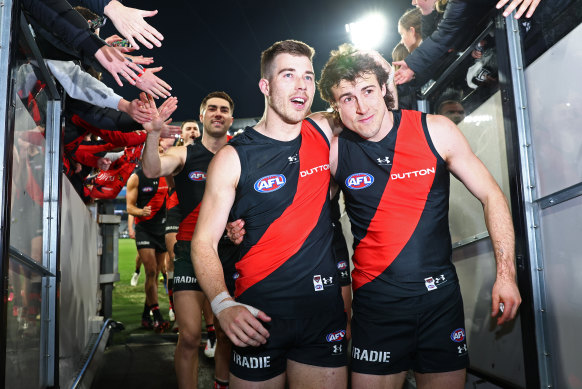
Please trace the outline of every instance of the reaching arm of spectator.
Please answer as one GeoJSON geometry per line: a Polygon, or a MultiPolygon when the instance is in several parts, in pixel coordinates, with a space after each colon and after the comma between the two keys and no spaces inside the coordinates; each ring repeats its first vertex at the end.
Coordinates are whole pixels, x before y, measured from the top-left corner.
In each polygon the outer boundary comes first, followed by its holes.
{"type": "Polygon", "coordinates": [[[153,48],[152,42],[156,47],[161,47],[160,41],[164,39],[163,35],[145,21],[143,17],[151,17],[157,14],[158,10],[150,11],[141,10],[133,8],[126,7],[117,0],[111,0],[104,9],[104,14],[111,19],[115,27],[130,43],[135,49],[139,49],[139,45],[136,43],[136,39],[143,44],[149,49],[153,48]]]}
{"type": "Polygon", "coordinates": [[[155,67],[157,68],[144,69],[144,72],[137,81],[136,87],[147,93],[157,99],[159,97],[165,98],[171,96],[170,90],[173,90],[166,82],[155,75],[155,73],[159,72],[163,67],[155,67]]]}
{"type": "Polygon", "coordinates": [[[113,90],[97,79],[85,71],[77,64],[71,61],[50,60],[44,60],[52,74],[63,87],[69,96],[101,107],[108,107],[116,110],[122,97],[114,92],[113,90]]]}
{"type": "Polygon", "coordinates": [[[113,131],[114,130],[125,132],[129,132],[143,129],[142,125],[134,120],[128,114],[109,108],[98,107],[83,101],[67,98],[65,106],[66,108],[65,113],[71,116],[76,114],[84,120],[94,126],[100,129],[113,131]]]}

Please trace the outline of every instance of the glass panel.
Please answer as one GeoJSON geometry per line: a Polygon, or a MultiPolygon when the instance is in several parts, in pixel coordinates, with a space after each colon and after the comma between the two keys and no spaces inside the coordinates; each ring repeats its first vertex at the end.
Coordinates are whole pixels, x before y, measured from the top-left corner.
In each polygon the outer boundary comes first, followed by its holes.
{"type": "Polygon", "coordinates": [[[39,373],[40,369],[40,325],[41,289],[41,277],[17,261],[10,258],[9,265],[9,293],[7,315],[6,372],[5,388],[36,388],[40,387],[39,373]]]}
{"type": "Polygon", "coordinates": [[[541,229],[544,263],[545,289],[547,296],[547,307],[546,311],[548,327],[546,332],[549,336],[551,357],[549,359],[555,380],[555,388],[573,388],[580,387],[582,380],[582,371],[580,367],[580,328],[582,328],[582,285],[579,281],[582,277],[582,253],[580,249],[580,238],[582,234],[582,223],[580,222],[582,213],[582,196],[541,211],[541,229]]]}
{"type": "MultiPolygon", "coordinates": [[[[428,100],[432,113],[446,116],[456,124],[467,139],[473,151],[487,167],[509,200],[509,180],[507,168],[507,159],[501,102],[499,87],[496,43],[493,29],[485,36],[473,50],[472,55],[467,56],[447,79],[446,85],[433,92],[428,100]]],[[[450,211],[449,215],[450,219],[451,235],[453,243],[464,242],[486,232],[482,204],[453,176],[451,182],[450,211]]]]}
{"type": "Polygon", "coordinates": [[[455,249],[453,253],[453,259],[459,278],[464,303],[465,319],[471,368],[476,371],[490,375],[523,388],[525,387],[525,379],[520,314],[513,321],[502,326],[497,326],[495,320],[491,316],[491,295],[496,276],[496,266],[491,242],[487,239],[455,249]]]}
{"type": "Polygon", "coordinates": [[[15,122],[12,181],[12,195],[10,245],[40,263],[42,262],[42,231],[43,197],[45,162],[45,140],[44,135],[46,115],[47,99],[45,91],[45,84],[38,79],[35,67],[25,58],[19,58],[13,74],[15,81],[15,122]]]}
{"type": "MultiPolygon", "coordinates": [[[[524,53],[526,66],[534,62],[537,58],[561,39],[573,29],[582,22],[582,0],[553,0],[549,1],[541,1],[532,18],[528,19],[522,18],[520,21],[521,32],[524,38],[524,53]]],[[[561,85],[557,83],[554,85],[561,85]]]]}
{"type": "Polygon", "coordinates": [[[533,145],[538,197],[542,197],[573,185],[582,182],[582,138],[580,134],[580,123],[582,119],[582,82],[579,77],[571,77],[578,72],[579,65],[582,61],[582,51],[579,46],[582,39],[582,25],[580,25],[526,69],[526,84],[533,145]]]}

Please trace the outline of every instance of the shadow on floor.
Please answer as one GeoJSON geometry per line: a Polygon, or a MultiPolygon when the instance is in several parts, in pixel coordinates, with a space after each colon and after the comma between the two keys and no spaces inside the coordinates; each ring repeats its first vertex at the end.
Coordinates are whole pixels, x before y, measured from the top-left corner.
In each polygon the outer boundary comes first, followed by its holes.
{"type": "MultiPolygon", "coordinates": [[[[105,349],[101,365],[96,372],[91,389],[114,389],[118,388],[129,389],[141,389],[158,388],[171,389],[178,388],[173,362],[175,346],[178,338],[177,334],[158,334],[151,332],[140,334],[132,334],[126,338],[125,344],[116,344],[105,349]]],[[[205,357],[203,352],[205,344],[203,339],[199,353],[199,388],[212,388],[214,380],[214,360],[205,357]]]]}

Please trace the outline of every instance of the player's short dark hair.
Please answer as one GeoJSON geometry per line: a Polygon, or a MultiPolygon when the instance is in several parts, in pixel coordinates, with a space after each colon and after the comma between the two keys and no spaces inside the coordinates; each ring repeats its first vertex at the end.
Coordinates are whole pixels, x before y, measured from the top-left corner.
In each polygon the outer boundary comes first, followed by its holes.
{"type": "Polygon", "coordinates": [[[210,93],[202,100],[202,101],[200,105],[200,111],[201,115],[202,113],[206,107],[206,105],[209,99],[214,98],[220,98],[225,100],[229,103],[231,112],[232,115],[234,112],[234,102],[230,96],[225,92],[221,91],[215,91],[210,93]]]}
{"type": "Polygon", "coordinates": [[[269,79],[272,75],[272,65],[274,60],[277,55],[286,53],[295,56],[306,56],[311,62],[316,51],[313,48],[303,42],[294,40],[277,41],[267,49],[261,53],[261,78],[269,79]]]}

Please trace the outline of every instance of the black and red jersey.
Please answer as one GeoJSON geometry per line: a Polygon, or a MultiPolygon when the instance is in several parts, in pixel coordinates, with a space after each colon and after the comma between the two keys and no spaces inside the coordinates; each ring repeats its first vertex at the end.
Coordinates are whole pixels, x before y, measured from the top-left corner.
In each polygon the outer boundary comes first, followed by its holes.
{"type": "Polygon", "coordinates": [[[138,168],[135,172],[139,179],[138,194],[136,205],[139,208],[143,208],[146,206],[151,206],[151,214],[148,216],[135,216],[136,227],[144,228],[152,233],[165,235],[166,203],[168,190],[168,186],[164,177],[155,178],[153,179],[147,178],[143,172],[142,168],[138,168]]]}
{"type": "Polygon", "coordinates": [[[229,143],[236,149],[241,165],[241,173],[231,214],[231,220],[241,219],[245,221],[246,234],[241,247],[241,258],[236,265],[237,273],[235,296],[238,301],[252,305],[271,315],[281,317],[304,317],[335,309],[342,306],[340,291],[331,243],[333,234],[330,218],[329,195],[329,142],[319,127],[307,118],[302,124],[300,135],[292,141],[284,142],[267,137],[249,127],[229,143]]]}
{"type": "Polygon", "coordinates": [[[179,204],[179,202],[175,188],[170,188],[168,192],[167,205],[166,203],[168,212],[171,210],[175,209],[179,204]]]}
{"type": "Polygon", "coordinates": [[[186,146],[187,153],[185,163],[183,168],[178,174],[174,176],[175,187],[178,198],[180,213],[180,222],[176,240],[190,241],[192,237],[199,213],[201,203],[205,189],[207,169],[210,162],[214,155],[211,151],[206,148],[198,138],[193,144],[186,146]]]}
{"type": "Polygon", "coordinates": [[[340,134],[338,145],[338,166],[335,178],[344,193],[347,211],[351,222],[354,244],[352,283],[360,298],[377,303],[404,297],[420,295],[457,281],[456,273],[451,261],[451,242],[448,221],[450,177],[445,163],[436,150],[430,138],[426,123],[426,115],[416,111],[394,111],[394,125],[386,137],[378,142],[367,141],[347,129],[340,134]]]}

